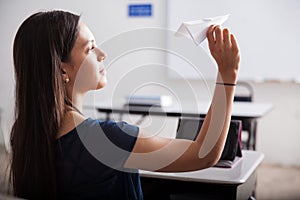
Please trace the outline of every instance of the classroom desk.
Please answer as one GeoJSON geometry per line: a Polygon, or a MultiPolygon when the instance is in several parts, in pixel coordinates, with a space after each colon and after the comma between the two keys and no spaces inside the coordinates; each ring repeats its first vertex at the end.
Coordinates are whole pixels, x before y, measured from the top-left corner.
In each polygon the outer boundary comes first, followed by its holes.
{"type": "MultiPolygon", "coordinates": [[[[100,113],[105,113],[107,119],[110,119],[112,114],[119,114],[120,116],[119,120],[122,120],[122,114],[130,114],[141,115],[142,117],[141,122],[145,116],[149,115],[156,116],[179,117],[205,117],[206,114],[209,107],[209,102],[199,102],[196,107],[194,103],[186,103],[183,107],[176,106],[163,108],[157,107],[151,107],[149,110],[149,107],[135,106],[121,106],[124,104],[118,104],[111,106],[105,104],[101,105],[89,106],[84,106],[87,108],[91,108],[95,109],[100,113]]],[[[246,144],[242,149],[256,150],[256,139],[257,119],[264,116],[273,109],[273,105],[270,103],[265,103],[243,102],[233,102],[232,115],[232,119],[240,120],[244,123],[248,122],[250,126],[248,137],[246,144]]]]}
{"type": "Polygon", "coordinates": [[[252,197],[256,183],[256,172],[257,168],[265,156],[261,153],[256,151],[243,150],[243,159],[232,168],[221,168],[213,167],[197,171],[190,172],[170,173],[152,172],[141,170],[139,171],[140,173],[145,200],[150,199],[225,199],[227,200],[232,199],[249,199],[252,197]]]}

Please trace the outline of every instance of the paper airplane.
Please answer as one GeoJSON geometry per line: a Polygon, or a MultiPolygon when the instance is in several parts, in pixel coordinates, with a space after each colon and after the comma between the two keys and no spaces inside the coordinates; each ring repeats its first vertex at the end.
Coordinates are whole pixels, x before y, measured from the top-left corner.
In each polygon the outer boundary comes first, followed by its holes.
{"type": "Polygon", "coordinates": [[[228,13],[228,15],[213,17],[215,18],[207,18],[200,20],[185,22],[182,23],[174,35],[179,36],[185,35],[186,36],[190,36],[196,45],[198,45],[203,41],[204,41],[206,37],[206,33],[208,29],[211,25],[220,25],[222,24],[228,19],[229,15],[228,13]]]}

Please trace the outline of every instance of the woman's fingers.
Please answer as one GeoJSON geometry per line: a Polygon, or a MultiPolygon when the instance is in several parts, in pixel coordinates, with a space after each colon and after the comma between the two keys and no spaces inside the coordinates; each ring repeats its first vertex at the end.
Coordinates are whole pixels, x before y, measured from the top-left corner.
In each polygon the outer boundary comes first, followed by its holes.
{"type": "Polygon", "coordinates": [[[221,45],[223,42],[223,38],[222,31],[220,27],[221,26],[216,26],[215,30],[216,44],[217,44],[221,45]]]}
{"type": "Polygon", "coordinates": [[[224,43],[228,48],[231,44],[230,39],[230,34],[228,29],[226,27],[223,31],[223,41],[224,43]]]}
{"type": "Polygon", "coordinates": [[[208,30],[207,32],[207,36],[209,43],[216,43],[220,45],[224,43],[227,45],[230,45],[230,33],[228,29],[226,28],[223,29],[223,31],[219,25],[215,26],[216,25],[211,25],[208,30]]]}
{"type": "Polygon", "coordinates": [[[211,25],[207,32],[207,36],[209,44],[209,46],[211,54],[215,60],[217,62],[219,71],[223,74],[227,74],[226,76],[231,73],[235,73],[235,71],[238,67],[240,58],[239,57],[239,50],[237,42],[234,36],[230,33],[229,29],[225,28],[223,29],[222,30],[220,26],[215,26],[211,25]]]}
{"type": "Polygon", "coordinates": [[[210,45],[215,43],[214,35],[214,31],[215,27],[214,25],[211,25],[208,30],[207,33],[207,35],[208,41],[210,45]]]}
{"type": "Polygon", "coordinates": [[[237,43],[234,37],[230,32],[228,28],[224,28],[223,31],[219,25],[211,25],[208,30],[207,33],[207,38],[211,49],[214,45],[219,45],[217,46],[222,47],[224,44],[228,49],[228,47],[232,47],[238,49],[237,43]]]}
{"type": "Polygon", "coordinates": [[[233,34],[230,34],[230,38],[232,46],[232,48],[238,50],[238,45],[236,40],[233,34]]]}

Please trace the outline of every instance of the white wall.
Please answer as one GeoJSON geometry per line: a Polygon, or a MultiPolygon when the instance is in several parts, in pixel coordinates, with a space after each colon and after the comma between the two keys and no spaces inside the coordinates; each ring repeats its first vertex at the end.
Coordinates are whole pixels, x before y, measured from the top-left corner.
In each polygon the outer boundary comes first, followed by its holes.
{"type": "MultiPolygon", "coordinates": [[[[127,4],[132,3],[144,3],[145,1],[132,0],[124,1],[111,0],[107,1],[82,1],[78,0],[68,1],[48,0],[38,1],[30,0],[24,1],[10,0],[0,0],[0,25],[1,29],[0,48],[1,71],[0,76],[0,106],[3,110],[2,116],[7,134],[13,120],[13,90],[14,86],[12,60],[12,45],[14,36],[19,25],[26,17],[36,11],[51,8],[57,8],[66,9],[78,13],[82,13],[83,20],[89,25],[95,36],[100,47],[107,47],[103,49],[112,57],[107,60],[109,85],[103,90],[91,93],[87,96],[86,101],[92,103],[110,102],[114,103],[119,99],[123,99],[125,95],[139,89],[140,83],[144,82],[149,83],[138,92],[166,94],[173,90],[179,97],[183,101],[189,100],[194,93],[189,85],[196,91],[196,98],[203,100],[209,100],[213,84],[209,84],[209,89],[200,81],[172,80],[168,78],[165,67],[159,64],[164,64],[164,57],[159,51],[151,50],[140,50],[122,56],[113,63],[108,62],[114,60],[120,49],[133,48],[129,45],[139,44],[138,37],[134,33],[140,33],[137,31],[132,34],[125,32],[134,29],[144,27],[166,27],[166,2],[159,0],[147,1],[153,4],[153,18],[127,18],[127,4]],[[148,66],[140,66],[146,64],[148,66]]],[[[258,150],[265,153],[265,162],[300,166],[300,130],[300,85],[293,83],[256,83],[252,82],[255,93],[254,101],[259,102],[272,102],[275,106],[273,111],[258,121],[258,150]]],[[[158,29],[151,32],[147,31],[141,34],[151,44],[164,45],[164,37],[158,29]]],[[[162,134],[174,133],[176,122],[172,120],[167,120],[162,134]]],[[[152,122],[156,128],[160,126],[161,120],[153,118],[152,122]]]]}
{"type": "MultiPolygon", "coordinates": [[[[229,18],[223,25],[228,26],[238,39],[240,48],[243,53],[241,61],[243,67],[240,71],[239,78],[247,80],[272,80],[276,79],[283,80],[300,80],[300,71],[298,71],[298,56],[300,52],[298,45],[300,44],[300,28],[299,24],[300,14],[300,1],[294,0],[250,0],[246,1],[230,0],[211,0],[207,1],[203,0],[190,0],[186,1],[178,0],[170,0],[168,19],[168,27],[176,29],[182,21],[188,21],[221,15],[230,14],[229,18]],[[188,1],[193,6],[186,6],[188,1]],[[264,66],[272,66],[272,70],[269,68],[264,66]],[[282,59],[273,59],[278,57],[282,59]]],[[[194,77],[194,71],[187,71],[186,77],[194,77]]],[[[205,64],[208,62],[203,59],[205,64]]],[[[207,70],[203,67],[202,71],[207,70]]]]}

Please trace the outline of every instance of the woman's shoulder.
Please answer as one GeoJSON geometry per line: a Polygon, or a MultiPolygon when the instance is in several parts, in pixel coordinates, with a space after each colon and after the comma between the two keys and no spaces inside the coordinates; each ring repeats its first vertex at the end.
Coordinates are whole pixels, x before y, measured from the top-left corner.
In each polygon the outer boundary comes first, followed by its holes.
{"type": "Polygon", "coordinates": [[[136,136],[139,131],[139,129],[137,126],[129,124],[128,123],[124,121],[104,120],[98,119],[94,119],[90,117],[87,117],[83,116],[76,112],[68,112],[70,113],[66,114],[63,120],[56,138],[59,138],[71,132],[75,129],[78,131],[81,130],[85,132],[87,131],[94,132],[104,132],[105,134],[109,133],[110,134],[118,134],[121,132],[136,136]]]}
{"type": "Polygon", "coordinates": [[[99,128],[106,133],[110,133],[110,134],[115,132],[119,133],[120,132],[124,132],[130,135],[131,132],[138,132],[139,130],[140,129],[136,126],[128,123],[124,121],[105,120],[98,119],[87,118],[84,122],[85,125],[84,128],[90,128],[94,129],[95,128],[99,128]]]}

